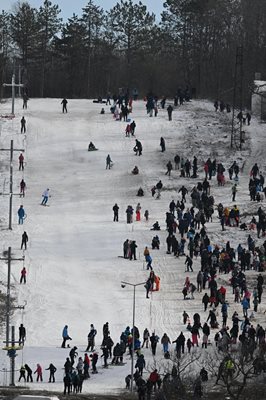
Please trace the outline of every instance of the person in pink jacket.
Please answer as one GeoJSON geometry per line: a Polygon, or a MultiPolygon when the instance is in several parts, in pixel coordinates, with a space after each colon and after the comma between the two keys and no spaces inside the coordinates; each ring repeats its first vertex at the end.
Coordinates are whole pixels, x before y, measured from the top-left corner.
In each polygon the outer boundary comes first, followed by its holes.
{"type": "Polygon", "coordinates": [[[41,383],[43,381],[42,374],[42,368],[39,363],[38,365],[37,363],[37,367],[34,373],[34,374],[37,373],[37,377],[36,381],[38,382],[40,378],[41,383]]]}

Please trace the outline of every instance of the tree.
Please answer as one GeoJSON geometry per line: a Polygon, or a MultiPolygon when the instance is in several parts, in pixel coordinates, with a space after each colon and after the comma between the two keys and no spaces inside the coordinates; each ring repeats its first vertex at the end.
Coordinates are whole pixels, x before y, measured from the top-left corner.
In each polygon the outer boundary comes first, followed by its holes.
{"type": "Polygon", "coordinates": [[[92,62],[93,58],[97,56],[97,50],[101,43],[100,39],[102,38],[103,27],[104,17],[104,13],[103,9],[98,6],[94,4],[93,0],[90,0],[86,7],[83,8],[82,21],[85,27],[86,34],[85,35],[85,44],[87,52],[87,96],[91,95],[91,81],[93,80],[92,71],[92,62]]]}
{"type": "Polygon", "coordinates": [[[40,78],[40,96],[43,97],[44,95],[45,84],[46,68],[48,51],[52,40],[59,31],[61,26],[62,19],[58,17],[61,11],[57,5],[52,5],[52,1],[44,0],[43,6],[40,7],[37,15],[38,33],[38,46],[40,57],[40,67],[41,71],[40,78]]]}
{"type": "Polygon", "coordinates": [[[147,12],[147,7],[140,2],[137,4],[133,4],[132,0],[126,1],[120,0],[120,3],[118,3],[112,8],[108,14],[109,23],[114,33],[116,49],[119,51],[121,56],[125,56],[126,62],[126,73],[128,86],[130,86],[132,81],[132,71],[133,59],[139,51],[139,50],[144,48],[150,37],[151,31],[155,23],[155,14],[147,12]]]}
{"type": "Polygon", "coordinates": [[[3,96],[3,85],[4,81],[6,78],[6,73],[8,62],[9,57],[10,41],[10,18],[8,14],[6,12],[2,11],[0,15],[0,98],[4,97],[3,96]]]}
{"type": "Polygon", "coordinates": [[[15,12],[11,16],[11,33],[13,41],[17,45],[19,49],[23,67],[25,72],[30,64],[33,60],[35,56],[37,36],[38,36],[37,13],[36,9],[31,7],[26,1],[22,3],[17,3],[15,7],[15,12]]]}

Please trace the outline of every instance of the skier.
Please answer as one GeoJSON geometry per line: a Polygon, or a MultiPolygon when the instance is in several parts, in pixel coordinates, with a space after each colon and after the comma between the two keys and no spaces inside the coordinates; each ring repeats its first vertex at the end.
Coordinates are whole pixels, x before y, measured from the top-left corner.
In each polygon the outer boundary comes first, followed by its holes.
{"type": "Polygon", "coordinates": [[[21,133],[26,133],[26,121],[24,117],[24,115],[21,120],[21,133]]]}
{"type": "Polygon", "coordinates": [[[181,192],[182,196],[182,200],[180,201],[186,202],[186,198],[185,197],[187,193],[188,195],[188,190],[183,186],[179,189],[178,193],[179,193],[181,192]]]}
{"type": "Polygon", "coordinates": [[[173,109],[172,105],[170,105],[167,107],[168,117],[169,121],[172,121],[172,115],[173,109]]]}
{"type": "Polygon", "coordinates": [[[25,192],[26,184],[23,178],[20,183],[20,197],[25,197],[25,192]]]}
{"type": "Polygon", "coordinates": [[[143,340],[142,349],[144,346],[146,342],[146,348],[150,347],[149,346],[149,340],[150,336],[149,332],[147,328],[146,327],[143,333],[143,340]]]}
{"type": "Polygon", "coordinates": [[[107,169],[111,169],[112,163],[112,161],[110,156],[108,153],[108,156],[106,158],[106,169],[109,168],[107,169]]]}
{"type": "Polygon", "coordinates": [[[55,381],[55,377],[54,375],[57,369],[51,362],[49,366],[47,369],[44,370],[48,370],[50,371],[49,382],[50,384],[53,380],[53,384],[55,381]]]}
{"type": "Polygon", "coordinates": [[[36,381],[38,382],[40,378],[41,383],[43,381],[42,374],[42,368],[39,363],[38,365],[37,363],[37,367],[34,373],[34,374],[37,373],[37,377],[36,381]]]}
{"type": "Polygon", "coordinates": [[[66,98],[64,98],[61,103],[63,106],[62,105],[62,110],[63,114],[65,111],[67,114],[67,106],[68,100],[67,102],[66,98]]]}
{"type": "Polygon", "coordinates": [[[49,188],[47,188],[43,193],[42,195],[43,199],[41,203],[41,205],[47,206],[46,205],[48,201],[49,196],[50,198],[49,192],[49,188]]]}
{"type": "Polygon", "coordinates": [[[160,138],[160,143],[161,151],[164,152],[166,148],[165,147],[165,141],[163,137],[160,138]]]}
{"type": "Polygon", "coordinates": [[[20,285],[23,281],[25,285],[26,283],[26,269],[24,266],[23,269],[22,268],[21,272],[20,285]]]}
{"type": "MultiPolygon", "coordinates": [[[[64,348],[65,348],[66,342],[67,340],[71,340],[73,339],[69,336],[68,331],[68,325],[65,325],[65,328],[64,326],[62,334],[63,340],[61,347],[64,348]]],[[[69,345],[68,346],[69,348],[69,345]]]]}
{"type": "Polygon", "coordinates": [[[91,348],[91,351],[94,351],[95,341],[95,337],[97,333],[97,330],[95,329],[93,324],[91,324],[90,327],[90,331],[88,335],[88,344],[86,350],[86,351],[90,351],[91,348]]]}
{"type": "Polygon", "coordinates": [[[25,212],[23,206],[24,205],[20,205],[20,207],[18,211],[18,215],[19,219],[18,224],[23,224],[23,223],[25,216],[25,212]]]}
{"type": "Polygon", "coordinates": [[[19,170],[22,170],[23,172],[24,168],[24,157],[22,153],[21,153],[19,157],[19,170]]]}
{"type": "Polygon", "coordinates": [[[21,249],[23,248],[23,244],[26,250],[27,248],[28,236],[25,230],[24,233],[22,235],[21,249]]]}
{"type": "Polygon", "coordinates": [[[116,202],[115,205],[113,207],[114,216],[113,221],[116,222],[114,221],[118,222],[118,215],[119,207],[116,202]]]}

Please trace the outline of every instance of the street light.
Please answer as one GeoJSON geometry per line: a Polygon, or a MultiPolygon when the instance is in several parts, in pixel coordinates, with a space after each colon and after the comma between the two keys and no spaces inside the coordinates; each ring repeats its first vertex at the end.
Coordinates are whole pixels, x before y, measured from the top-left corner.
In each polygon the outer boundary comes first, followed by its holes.
{"type": "Polygon", "coordinates": [[[135,324],[135,295],[136,287],[142,285],[143,285],[147,282],[143,282],[135,284],[129,283],[130,282],[121,281],[121,287],[124,288],[125,288],[126,285],[132,286],[134,288],[133,293],[133,326],[132,345],[131,364],[131,392],[133,392],[133,380],[134,362],[134,355],[135,337],[135,328],[134,330],[135,324]]]}

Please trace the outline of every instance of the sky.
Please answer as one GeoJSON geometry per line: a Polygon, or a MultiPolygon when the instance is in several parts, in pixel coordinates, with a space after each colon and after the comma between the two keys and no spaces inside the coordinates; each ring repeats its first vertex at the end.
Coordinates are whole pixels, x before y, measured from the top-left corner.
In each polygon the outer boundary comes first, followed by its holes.
{"type": "MultiPolygon", "coordinates": [[[[68,0],[54,0],[52,4],[58,4],[61,10],[63,19],[66,20],[74,14],[80,15],[82,8],[88,4],[88,1],[84,0],[74,0],[76,1],[68,0]]],[[[160,16],[161,11],[162,13],[164,0],[142,0],[142,3],[146,5],[149,11],[155,13],[158,20],[160,16]]],[[[115,0],[95,0],[95,4],[101,7],[106,10],[111,10],[109,9],[121,1],[115,0]]],[[[17,1],[9,0],[0,0],[0,10],[10,11],[13,5],[17,1]]],[[[33,7],[39,8],[43,3],[43,0],[28,0],[28,3],[33,7]]],[[[134,1],[134,3],[138,3],[138,1],[134,1]]]]}

